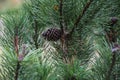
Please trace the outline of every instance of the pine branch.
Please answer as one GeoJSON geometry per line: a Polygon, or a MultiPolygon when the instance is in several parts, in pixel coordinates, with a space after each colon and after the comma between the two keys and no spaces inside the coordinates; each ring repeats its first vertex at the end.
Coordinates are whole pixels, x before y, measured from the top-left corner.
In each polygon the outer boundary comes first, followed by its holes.
{"type": "Polygon", "coordinates": [[[20,64],[18,60],[17,65],[17,67],[16,68],[14,80],[18,80],[19,71],[20,67],[20,64]]]}
{"type": "Polygon", "coordinates": [[[112,64],[111,62],[110,68],[107,74],[106,80],[110,80],[111,75],[114,67],[115,66],[116,58],[116,54],[114,52],[112,58],[112,64]]]}
{"type": "Polygon", "coordinates": [[[64,32],[63,27],[63,0],[60,0],[59,7],[60,19],[60,25],[62,33],[64,32]]]}
{"type": "MultiPolygon", "coordinates": [[[[15,36],[14,37],[14,43],[15,49],[17,56],[18,57],[19,57],[19,53],[18,49],[19,51],[18,46],[19,41],[18,36],[18,27],[15,27],[14,32],[15,36]]],[[[18,75],[20,67],[19,61],[18,60],[15,72],[14,80],[18,80],[18,75]]]]}
{"type": "Polygon", "coordinates": [[[62,34],[63,34],[61,40],[62,48],[64,55],[65,56],[63,56],[66,63],[67,63],[66,54],[67,56],[68,50],[67,52],[66,39],[66,33],[64,33],[63,24],[63,0],[60,0],[59,7],[60,19],[60,26],[62,34]]]}
{"type": "Polygon", "coordinates": [[[15,36],[14,34],[14,45],[17,56],[18,56],[18,51],[19,53],[18,48],[18,41],[19,43],[18,34],[18,29],[19,28],[15,27],[14,32],[15,36]]]}
{"type": "MultiPolygon", "coordinates": [[[[116,43],[117,41],[116,37],[117,39],[116,34],[114,28],[113,30],[114,24],[119,20],[116,18],[112,18],[111,20],[110,27],[111,25],[110,29],[109,27],[110,31],[107,35],[108,36],[108,40],[112,45],[112,43],[116,43]],[[111,33],[110,34],[110,32],[111,32],[111,33]]],[[[112,58],[112,62],[110,68],[108,72],[108,74],[106,78],[106,80],[110,80],[110,77],[111,75],[116,62],[116,52],[113,52],[112,58]]]]}
{"type": "Polygon", "coordinates": [[[110,28],[108,29],[111,31],[104,30],[108,33],[106,35],[108,39],[108,40],[111,44],[117,42],[117,37],[116,36],[117,32],[115,31],[114,26],[117,22],[119,20],[117,18],[113,17],[111,20],[110,25],[109,23],[110,28]]]}
{"type": "Polygon", "coordinates": [[[75,29],[78,25],[80,21],[85,14],[85,13],[89,7],[90,5],[93,1],[94,0],[91,0],[88,2],[87,3],[82,11],[82,12],[78,17],[76,20],[72,29],[70,32],[70,35],[72,35],[75,29]]]}
{"type": "Polygon", "coordinates": [[[38,29],[37,22],[38,21],[34,20],[34,32],[35,32],[34,36],[34,40],[36,49],[38,49],[38,41],[37,43],[38,37],[38,29]]]}

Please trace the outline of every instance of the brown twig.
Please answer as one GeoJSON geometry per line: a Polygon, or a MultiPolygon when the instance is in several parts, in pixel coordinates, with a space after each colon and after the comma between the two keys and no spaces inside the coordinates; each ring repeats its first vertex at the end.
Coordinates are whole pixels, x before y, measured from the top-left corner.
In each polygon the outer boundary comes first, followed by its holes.
{"type": "MultiPolygon", "coordinates": [[[[116,33],[113,27],[116,22],[116,20],[113,25],[113,23],[109,25],[112,27],[108,28],[111,30],[109,32],[105,31],[107,32],[106,36],[108,37],[106,37],[112,46],[112,42],[113,44],[114,42],[113,47],[115,47],[115,43],[117,43],[117,40],[116,33]]],[[[116,62],[116,52],[113,52],[112,59],[112,61],[109,69],[106,77],[106,80],[110,80],[111,75],[116,62]]],[[[114,22],[114,19],[113,20],[114,22]]],[[[111,19],[111,21],[112,21],[112,20],[111,19]]]]}
{"type": "Polygon", "coordinates": [[[59,7],[60,19],[60,25],[62,33],[64,33],[63,24],[63,0],[60,0],[59,7]]]}
{"type": "Polygon", "coordinates": [[[67,40],[66,42],[65,34],[63,34],[61,39],[62,49],[64,54],[63,55],[65,61],[67,64],[67,59],[68,51],[67,40]]]}
{"type": "Polygon", "coordinates": [[[18,28],[17,25],[14,29],[14,35],[15,33],[14,38],[14,47],[17,55],[18,57],[18,51],[19,53],[18,49],[18,45],[19,41],[18,36],[18,28]]]}
{"type": "Polygon", "coordinates": [[[113,28],[113,27],[112,25],[110,29],[109,27],[110,31],[108,32],[107,33],[107,34],[109,42],[113,43],[117,42],[117,38],[116,37],[117,33],[113,28]]]}
{"type": "Polygon", "coordinates": [[[14,80],[18,80],[19,71],[20,67],[20,64],[18,60],[17,65],[17,67],[16,68],[14,80]]]}
{"type": "MultiPolygon", "coordinates": [[[[14,32],[15,36],[14,34],[14,45],[17,56],[18,59],[19,56],[19,50],[18,46],[19,42],[18,35],[18,27],[15,27],[14,32]]],[[[20,65],[19,61],[17,61],[17,64],[15,72],[14,80],[18,80],[18,76],[20,65]]]]}
{"type": "Polygon", "coordinates": [[[110,70],[109,68],[107,75],[106,80],[110,80],[111,75],[114,67],[115,66],[116,58],[116,53],[113,53],[112,58],[112,62],[110,66],[110,70]]]}
{"type": "Polygon", "coordinates": [[[35,33],[33,39],[34,37],[34,41],[36,49],[38,49],[38,41],[37,43],[38,39],[38,35],[39,37],[38,33],[38,29],[37,22],[38,21],[34,20],[34,31],[35,33]]]}
{"type": "Polygon", "coordinates": [[[64,30],[63,21],[63,0],[60,0],[59,4],[59,8],[60,18],[60,26],[62,34],[61,40],[62,48],[64,55],[65,62],[67,63],[67,61],[66,56],[68,52],[67,52],[66,39],[66,34],[64,30]]]}
{"type": "Polygon", "coordinates": [[[70,35],[72,35],[75,29],[78,25],[78,24],[87,10],[92,2],[94,0],[91,0],[88,2],[87,3],[83,9],[81,14],[80,14],[76,20],[72,29],[70,32],[70,35]]]}
{"type": "Polygon", "coordinates": [[[14,45],[17,56],[18,56],[18,51],[19,53],[18,48],[18,41],[19,43],[18,39],[18,35],[15,35],[14,40],[14,45]]]}

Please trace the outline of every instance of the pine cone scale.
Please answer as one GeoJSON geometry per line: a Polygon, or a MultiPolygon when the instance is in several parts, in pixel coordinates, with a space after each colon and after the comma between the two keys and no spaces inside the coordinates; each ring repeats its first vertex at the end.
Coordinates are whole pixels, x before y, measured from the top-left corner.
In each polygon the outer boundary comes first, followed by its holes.
{"type": "Polygon", "coordinates": [[[42,33],[42,35],[44,38],[45,39],[49,41],[56,41],[60,39],[62,34],[60,29],[54,28],[49,28],[49,29],[42,33]]]}

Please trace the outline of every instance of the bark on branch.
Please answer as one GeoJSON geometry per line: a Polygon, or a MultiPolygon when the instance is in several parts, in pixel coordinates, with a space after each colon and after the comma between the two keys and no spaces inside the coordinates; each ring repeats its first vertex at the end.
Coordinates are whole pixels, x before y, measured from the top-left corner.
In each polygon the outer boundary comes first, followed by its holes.
{"type": "MultiPolygon", "coordinates": [[[[17,57],[18,59],[19,55],[19,50],[18,46],[19,44],[18,31],[18,27],[16,26],[14,30],[14,35],[15,33],[14,38],[14,46],[17,57]]],[[[20,64],[18,60],[17,63],[15,73],[14,80],[18,80],[19,71],[20,67],[20,64]]]]}
{"type": "Polygon", "coordinates": [[[14,80],[18,80],[19,71],[20,67],[20,64],[18,60],[17,64],[15,74],[14,80]]]}
{"type": "Polygon", "coordinates": [[[39,45],[38,47],[38,41],[37,43],[38,39],[38,35],[39,37],[38,33],[38,29],[37,22],[38,21],[34,20],[34,34],[35,32],[34,37],[34,41],[36,49],[38,49],[39,45]]]}
{"type": "Polygon", "coordinates": [[[108,71],[107,75],[106,80],[110,80],[111,75],[114,67],[115,65],[116,59],[116,55],[117,54],[113,53],[112,58],[112,62],[108,71]]]}
{"type": "Polygon", "coordinates": [[[88,2],[87,3],[83,9],[81,13],[76,20],[72,29],[70,32],[70,35],[72,35],[75,29],[78,25],[80,21],[89,7],[90,5],[93,1],[94,0],[91,0],[88,2]]]}
{"type": "Polygon", "coordinates": [[[60,0],[59,7],[60,19],[60,25],[62,33],[64,32],[63,27],[63,0],[60,0]]]}

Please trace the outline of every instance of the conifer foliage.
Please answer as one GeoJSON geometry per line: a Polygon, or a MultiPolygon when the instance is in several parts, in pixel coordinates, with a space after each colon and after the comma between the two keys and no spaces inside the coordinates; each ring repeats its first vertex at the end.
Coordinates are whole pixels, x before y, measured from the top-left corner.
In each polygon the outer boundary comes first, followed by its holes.
{"type": "Polygon", "coordinates": [[[119,10],[120,4],[120,0],[25,0],[20,8],[9,10],[4,13],[5,14],[1,13],[0,16],[3,22],[4,30],[1,30],[2,34],[3,34],[0,38],[0,42],[2,53],[0,56],[0,80],[120,80],[120,39],[119,35],[120,33],[120,8],[119,10]]]}

